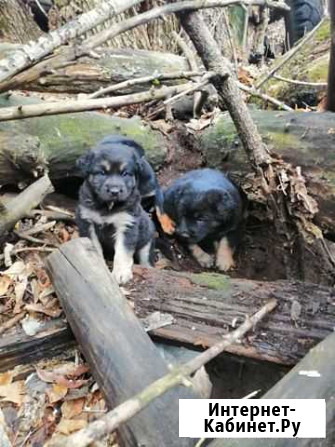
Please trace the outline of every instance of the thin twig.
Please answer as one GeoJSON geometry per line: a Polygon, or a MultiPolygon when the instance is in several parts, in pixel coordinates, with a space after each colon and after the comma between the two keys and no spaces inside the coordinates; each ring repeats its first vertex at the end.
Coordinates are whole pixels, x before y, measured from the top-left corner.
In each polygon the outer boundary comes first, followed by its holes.
{"type": "Polygon", "coordinates": [[[312,87],[323,89],[327,87],[328,83],[326,82],[318,82],[320,83],[314,82],[308,82],[296,80],[291,79],[287,78],[277,75],[273,75],[273,78],[278,80],[281,81],[297,85],[312,87]]]}
{"type": "Polygon", "coordinates": [[[135,85],[148,83],[154,81],[160,81],[176,79],[185,79],[192,78],[203,75],[203,72],[195,71],[188,71],[182,72],[178,72],[164,73],[159,73],[134,79],[130,79],[107,87],[106,88],[102,88],[93,93],[87,96],[89,99],[93,99],[99,97],[103,95],[131,87],[135,85]]]}
{"type": "Polygon", "coordinates": [[[154,8],[144,13],[138,15],[114,25],[107,29],[89,38],[83,43],[83,47],[86,48],[86,52],[102,44],[108,40],[123,32],[127,31],[133,28],[165,15],[179,12],[186,11],[217,7],[223,7],[242,3],[246,5],[262,5],[267,4],[268,7],[277,8],[285,10],[291,9],[284,3],[280,1],[256,0],[192,0],[186,0],[154,8]]]}
{"type": "MultiPolygon", "coordinates": [[[[195,55],[193,51],[182,37],[181,35],[174,31],[173,30],[172,35],[175,39],[179,47],[188,61],[189,66],[191,70],[197,70],[198,66],[195,55]]],[[[194,92],[193,109],[193,115],[195,118],[201,114],[201,110],[208,96],[205,92],[194,92]]],[[[199,77],[194,80],[199,81],[199,77]]]]}
{"type": "Polygon", "coordinates": [[[23,234],[27,236],[31,236],[42,232],[47,231],[54,227],[56,225],[56,221],[54,219],[54,221],[43,223],[45,224],[37,224],[33,227],[29,229],[22,233],[20,234],[23,234]]]}
{"type": "Polygon", "coordinates": [[[47,241],[37,238],[27,235],[29,234],[19,232],[15,230],[14,233],[17,236],[21,239],[23,239],[33,243],[42,244],[49,246],[57,247],[59,245],[57,244],[51,243],[47,241]]]}
{"type": "Polygon", "coordinates": [[[2,334],[7,330],[11,328],[24,318],[27,312],[26,311],[22,311],[11,318],[1,325],[0,330],[0,335],[2,334]]]}
{"type": "Polygon", "coordinates": [[[299,52],[303,47],[315,34],[318,30],[323,24],[326,18],[323,18],[316,27],[309,32],[303,39],[301,39],[299,43],[288,52],[284,55],[279,64],[272,68],[269,73],[267,73],[256,85],[256,90],[262,86],[290,60],[295,56],[297,52],[299,52]]]}
{"type": "Polygon", "coordinates": [[[240,82],[236,82],[241,90],[244,91],[253,96],[258,97],[262,99],[267,102],[271,103],[280,109],[282,109],[288,111],[292,111],[295,109],[293,109],[281,101],[278,100],[266,94],[264,94],[258,91],[253,87],[249,87],[244,84],[240,82]]]}
{"type": "Polygon", "coordinates": [[[210,80],[215,74],[211,72],[207,72],[203,77],[201,81],[188,88],[188,89],[175,95],[170,98],[166,99],[164,102],[165,105],[170,104],[174,102],[184,96],[188,94],[196,91],[202,88],[208,84],[210,80]]]}
{"type": "Polygon", "coordinates": [[[234,42],[233,36],[231,30],[229,19],[227,14],[225,10],[223,10],[223,17],[224,19],[227,32],[228,39],[231,47],[233,58],[236,76],[238,76],[238,69],[237,54],[234,42]]]}
{"type": "Polygon", "coordinates": [[[99,439],[117,429],[120,425],[128,420],[148,405],[155,399],[174,387],[181,384],[185,385],[189,385],[189,376],[211,360],[219,355],[230,345],[237,342],[263,318],[276,307],[277,301],[272,299],[256,313],[245,321],[238,329],[224,336],[224,339],[183,365],[174,367],[170,373],[163,377],[157,380],[135,396],[108,413],[100,419],[90,424],[85,428],[66,438],[56,438],[47,443],[48,447],[85,447],[89,445],[94,441],[99,439]]]}

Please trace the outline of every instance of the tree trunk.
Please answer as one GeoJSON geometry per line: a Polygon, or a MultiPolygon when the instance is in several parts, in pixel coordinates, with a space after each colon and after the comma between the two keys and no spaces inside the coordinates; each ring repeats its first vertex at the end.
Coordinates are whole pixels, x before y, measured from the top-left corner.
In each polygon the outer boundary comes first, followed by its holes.
{"type": "MultiPolygon", "coordinates": [[[[333,447],[335,443],[335,407],[334,400],[335,378],[334,370],[335,366],[334,358],[335,342],[335,334],[331,334],[323,341],[315,347],[282,379],[261,398],[264,399],[326,399],[326,438],[320,439],[301,438],[298,440],[295,438],[285,439],[281,438],[273,439],[218,439],[210,443],[208,447],[320,447],[333,447]],[[300,374],[304,371],[316,371],[319,373],[314,377],[310,377],[306,374],[300,374]]],[[[260,400],[259,404],[266,403],[260,400]]]]}
{"type": "Polygon", "coordinates": [[[42,32],[34,21],[31,13],[22,0],[0,0],[0,39],[9,42],[24,44],[32,40],[37,40],[42,34],[42,32]]]}
{"type": "MultiPolygon", "coordinates": [[[[28,71],[22,72],[0,86],[0,91],[12,90],[17,88],[45,92],[68,93],[92,93],[102,88],[133,78],[143,77],[155,73],[168,73],[188,70],[188,65],[185,58],[173,54],[140,50],[123,49],[119,50],[106,48],[95,51],[100,57],[84,56],[69,62],[59,62],[54,68],[50,64],[42,63],[46,66],[41,74],[39,63],[28,71]]],[[[151,86],[147,84],[142,84],[130,89],[124,89],[121,93],[132,93],[147,90],[151,86]]],[[[0,58],[10,54],[11,46],[7,44],[0,44],[0,58]]]]}
{"type": "MultiPolygon", "coordinates": [[[[88,239],[81,238],[62,245],[62,247],[47,258],[47,266],[54,286],[75,336],[110,409],[117,406],[141,391],[147,386],[168,372],[168,367],[138,321],[103,260],[88,239]]],[[[125,422],[120,430],[121,444],[129,447],[143,445],[150,447],[165,446],[191,446],[195,444],[194,440],[178,438],[178,398],[194,398],[195,394],[182,387],[178,387],[153,402],[129,421],[125,422]]]]}
{"type": "Polygon", "coordinates": [[[328,1],[331,21],[331,39],[330,58],[328,76],[328,85],[327,106],[328,110],[335,112],[335,6],[334,1],[328,1]]]}

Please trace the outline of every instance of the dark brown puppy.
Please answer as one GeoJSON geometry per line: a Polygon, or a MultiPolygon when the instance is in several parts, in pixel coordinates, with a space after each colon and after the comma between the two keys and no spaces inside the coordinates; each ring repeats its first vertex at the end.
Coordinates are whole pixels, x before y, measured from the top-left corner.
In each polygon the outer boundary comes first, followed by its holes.
{"type": "Polygon", "coordinates": [[[104,139],[97,146],[79,159],[77,164],[85,179],[79,193],[79,201],[76,212],[76,220],[79,227],[80,235],[90,237],[99,251],[107,257],[114,259],[113,273],[119,284],[124,283],[132,278],[132,268],[134,259],[141,264],[149,266],[153,264],[154,234],[154,226],[149,216],[142,207],[141,198],[155,196],[157,184],[154,172],[145,158],[143,149],[133,141],[123,137],[113,136],[104,139]]]}
{"type": "Polygon", "coordinates": [[[173,183],[164,193],[164,211],[174,224],[169,227],[173,230],[167,232],[171,234],[175,233],[178,238],[188,247],[201,266],[208,268],[215,266],[222,271],[227,271],[234,266],[233,252],[237,243],[238,231],[242,216],[242,199],[236,186],[221,172],[211,169],[199,169],[187,173],[173,183]]]}

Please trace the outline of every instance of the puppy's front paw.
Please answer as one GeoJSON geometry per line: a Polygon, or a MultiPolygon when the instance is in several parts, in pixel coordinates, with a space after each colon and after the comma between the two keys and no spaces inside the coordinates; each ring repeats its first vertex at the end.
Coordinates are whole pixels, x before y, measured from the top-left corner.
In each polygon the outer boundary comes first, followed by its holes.
{"type": "Polygon", "coordinates": [[[234,268],[236,267],[235,262],[233,258],[233,251],[229,244],[227,239],[226,238],[222,238],[219,244],[218,251],[217,249],[216,265],[220,271],[221,271],[225,272],[234,268]]]}
{"type": "Polygon", "coordinates": [[[112,273],[115,279],[119,285],[124,284],[131,280],[133,277],[133,275],[132,268],[119,266],[115,266],[113,269],[112,273]]]}
{"type": "Polygon", "coordinates": [[[165,234],[171,235],[174,234],[176,225],[174,221],[165,213],[161,213],[161,212],[157,206],[156,210],[156,214],[162,228],[165,234]]]}
{"type": "Polygon", "coordinates": [[[200,265],[205,268],[210,268],[214,266],[214,262],[215,262],[214,256],[211,255],[202,250],[199,246],[195,245],[190,247],[192,253],[195,258],[200,265]]]}
{"type": "Polygon", "coordinates": [[[225,258],[221,257],[217,259],[217,263],[216,264],[219,270],[225,272],[235,268],[236,266],[235,262],[232,256],[228,257],[228,256],[225,258]]]}

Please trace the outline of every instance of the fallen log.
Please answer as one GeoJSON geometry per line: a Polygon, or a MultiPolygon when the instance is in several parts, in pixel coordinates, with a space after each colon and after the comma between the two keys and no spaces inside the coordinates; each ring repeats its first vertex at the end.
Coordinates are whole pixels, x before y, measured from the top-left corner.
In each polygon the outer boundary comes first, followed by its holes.
{"type": "Polygon", "coordinates": [[[17,222],[24,217],[33,209],[37,207],[46,196],[48,194],[54,191],[53,187],[48,176],[45,175],[28,187],[6,205],[1,203],[0,212],[0,241],[2,241],[7,232],[12,229],[17,222]]]}
{"type": "MultiPolygon", "coordinates": [[[[104,48],[95,50],[95,56],[89,55],[82,56],[72,61],[62,61],[52,68],[47,63],[42,72],[38,64],[27,71],[20,73],[13,78],[0,85],[0,92],[20,88],[34,91],[64,93],[93,93],[102,88],[135,78],[151,75],[155,73],[168,73],[179,71],[185,71],[189,69],[187,62],[183,57],[169,53],[165,53],[141,50],[104,48]]],[[[123,90],[126,94],[139,92],[148,89],[151,84],[147,83],[123,90]]],[[[0,44],[0,58],[10,53],[11,47],[18,49],[17,45],[6,44],[0,44]]],[[[170,85],[171,82],[160,81],[164,84],[170,85]]]]}
{"type": "MultiPolygon", "coordinates": [[[[34,171],[40,172],[48,166],[50,178],[55,181],[76,175],[75,163],[79,156],[97,143],[100,139],[109,134],[118,133],[133,138],[145,147],[148,159],[157,168],[164,163],[167,151],[167,145],[161,133],[153,130],[137,117],[130,119],[125,119],[114,117],[101,113],[87,112],[88,113],[71,114],[30,119],[5,123],[0,123],[0,184],[16,184],[24,181],[28,182],[35,178],[34,171]]],[[[12,95],[7,98],[4,94],[0,99],[0,107],[11,105],[16,106],[22,103],[27,104],[34,104],[40,102],[35,98],[31,98],[20,95],[12,95]]]]}
{"type": "MultiPolygon", "coordinates": [[[[124,119],[100,113],[86,112],[75,114],[52,116],[0,123],[0,184],[14,184],[32,181],[35,171],[41,172],[48,165],[51,180],[58,180],[77,175],[75,168],[75,160],[84,152],[107,134],[119,133],[133,138],[145,147],[150,162],[157,169],[163,165],[167,158],[168,148],[178,145],[178,132],[165,136],[147,126],[139,118],[124,119]]],[[[312,113],[261,111],[251,109],[251,115],[257,124],[262,136],[277,155],[296,166],[300,166],[306,179],[310,194],[318,201],[319,209],[316,221],[327,236],[335,237],[335,166],[333,156],[333,114],[329,113],[318,114],[312,113]]],[[[195,132],[194,145],[199,147],[204,156],[206,166],[229,170],[235,179],[243,186],[251,183],[247,176],[251,171],[246,156],[239,146],[239,142],[234,125],[227,114],[221,114],[211,125],[202,131],[195,132]]],[[[20,104],[33,104],[36,99],[15,95],[7,97],[3,95],[0,99],[0,106],[16,106],[20,104]]]]}
{"type": "MultiPolygon", "coordinates": [[[[155,311],[166,312],[172,316],[174,321],[171,325],[150,331],[150,336],[155,340],[173,343],[182,343],[192,346],[210,347],[218,341],[227,330],[232,329],[249,313],[273,296],[278,300],[278,306],[269,319],[265,319],[242,344],[233,345],[227,350],[232,354],[243,357],[292,366],[302,359],[314,345],[321,341],[333,330],[335,315],[334,304],[335,298],[333,289],[313,284],[283,281],[266,282],[235,279],[219,274],[211,273],[191,274],[136,267],[133,281],[129,286],[131,293],[127,296],[133,304],[137,317],[146,317],[155,311]]],[[[0,345],[0,372],[13,368],[18,364],[30,362],[56,353],[73,345],[73,335],[66,325],[57,320],[49,325],[47,335],[39,334],[34,337],[25,335],[3,336],[0,345]]]]}
{"type": "MultiPolygon", "coordinates": [[[[139,392],[154,381],[168,373],[168,368],[130,308],[103,261],[88,239],[74,239],[49,256],[46,262],[54,286],[70,324],[82,351],[91,368],[92,373],[105,397],[109,408],[115,407],[139,392]]],[[[194,440],[178,438],[178,399],[196,397],[191,391],[180,387],[166,394],[156,402],[151,403],[148,407],[130,421],[124,424],[120,430],[122,445],[133,446],[141,445],[152,446],[191,446],[195,444],[194,440]]]]}
{"type": "Polygon", "coordinates": [[[334,446],[335,440],[335,406],[334,401],[335,379],[334,369],[335,367],[334,355],[335,345],[335,334],[331,334],[323,341],[316,346],[288,373],[261,398],[264,399],[326,399],[326,439],[316,439],[300,438],[298,442],[295,438],[285,439],[272,439],[269,445],[269,439],[217,439],[209,444],[210,447],[267,447],[270,445],[273,447],[291,447],[295,446],[304,447],[314,446],[323,447],[330,447],[334,446]],[[310,371],[317,371],[317,375],[313,377],[307,374],[310,371]]]}

